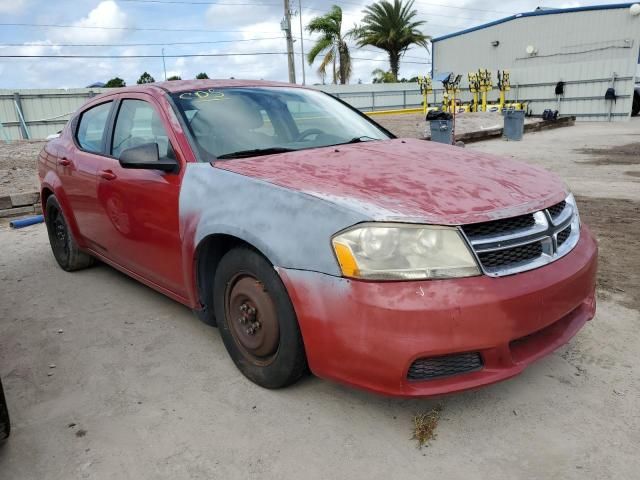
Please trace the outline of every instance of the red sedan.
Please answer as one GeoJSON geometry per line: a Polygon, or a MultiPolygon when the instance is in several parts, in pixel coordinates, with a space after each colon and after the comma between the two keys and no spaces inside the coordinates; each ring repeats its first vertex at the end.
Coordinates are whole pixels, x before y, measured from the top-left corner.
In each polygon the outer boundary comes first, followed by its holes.
{"type": "Polygon", "coordinates": [[[575,199],[559,179],[544,170],[512,161],[420,140],[399,139],[345,103],[319,91],[289,85],[254,81],[174,81],[118,90],[94,98],[80,108],[58,138],[49,142],[40,154],[39,171],[46,222],[53,253],[60,266],[68,271],[89,267],[97,258],[193,309],[207,323],[218,326],[226,348],[240,371],[254,382],[268,388],[285,387],[307,372],[387,395],[426,396],[473,388],[510,377],[566,342],[594,315],[597,247],[587,227],[581,224],[575,199]]]}

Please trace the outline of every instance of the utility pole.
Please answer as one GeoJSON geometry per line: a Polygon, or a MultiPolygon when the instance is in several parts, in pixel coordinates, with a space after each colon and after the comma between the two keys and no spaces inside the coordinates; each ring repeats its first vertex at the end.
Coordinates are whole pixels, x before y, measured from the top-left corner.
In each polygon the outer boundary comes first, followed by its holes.
{"type": "Polygon", "coordinates": [[[301,1],[303,0],[298,0],[299,5],[299,9],[300,31],[301,53],[302,78],[302,85],[306,85],[305,62],[304,41],[303,36],[304,38],[304,33],[302,15],[302,8],[301,1]]]}
{"type": "Polygon", "coordinates": [[[162,56],[163,66],[164,74],[164,78],[165,82],[167,80],[166,67],[164,52],[165,52],[164,48],[162,48],[162,56]]]}
{"type": "Polygon", "coordinates": [[[289,83],[296,84],[294,57],[293,40],[291,28],[291,13],[290,4],[289,0],[284,0],[284,4],[285,16],[282,23],[282,28],[285,32],[286,35],[287,45],[288,69],[289,73],[289,83]]]}

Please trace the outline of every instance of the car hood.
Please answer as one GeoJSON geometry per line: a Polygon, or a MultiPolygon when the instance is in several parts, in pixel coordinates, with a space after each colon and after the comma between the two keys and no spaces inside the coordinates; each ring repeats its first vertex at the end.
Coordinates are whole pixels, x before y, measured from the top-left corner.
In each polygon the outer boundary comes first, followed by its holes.
{"type": "Polygon", "coordinates": [[[565,186],[557,177],[542,169],[512,160],[493,156],[464,149],[416,139],[395,139],[331,147],[242,159],[215,162],[213,166],[308,194],[361,213],[375,220],[422,222],[446,225],[458,225],[514,216],[538,210],[563,200],[567,193],[565,186]]]}

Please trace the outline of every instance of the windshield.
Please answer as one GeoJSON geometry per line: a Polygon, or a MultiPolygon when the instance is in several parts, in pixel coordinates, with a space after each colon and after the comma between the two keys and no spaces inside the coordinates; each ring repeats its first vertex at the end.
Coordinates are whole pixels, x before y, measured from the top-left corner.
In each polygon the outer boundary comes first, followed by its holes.
{"type": "Polygon", "coordinates": [[[335,99],[319,91],[280,87],[268,88],[227,88],[200,90],[178,93],[172,95],[201,152],[205,157],[228,158],[283,152],[365,141],[381,140],[390,138],[387,133],[370,121],[335,99]]]}

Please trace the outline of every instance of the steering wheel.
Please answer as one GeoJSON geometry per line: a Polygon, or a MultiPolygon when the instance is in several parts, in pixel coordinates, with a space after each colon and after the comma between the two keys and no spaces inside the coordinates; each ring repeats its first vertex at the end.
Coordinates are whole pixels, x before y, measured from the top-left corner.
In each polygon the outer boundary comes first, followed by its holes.
{"type": "Polygon", "coordinates": [[[317,128],[312,128],[305,130],[299,134],[295,141],[298,142],[302,141],[307,137],[313,135],[320,135],[325,133],[325,132],[317,128]]]}

